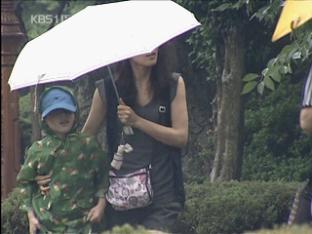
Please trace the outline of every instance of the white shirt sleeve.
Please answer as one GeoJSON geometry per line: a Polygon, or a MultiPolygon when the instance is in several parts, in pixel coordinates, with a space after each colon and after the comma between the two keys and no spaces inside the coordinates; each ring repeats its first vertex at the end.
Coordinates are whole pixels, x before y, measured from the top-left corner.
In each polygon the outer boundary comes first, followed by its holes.
{"type": "Polygon", "coordinates": [[[309,72],[305,85],[303,96],[302,105],[304,107],[312,107],[312,67],[311,65],[309,72]]]}

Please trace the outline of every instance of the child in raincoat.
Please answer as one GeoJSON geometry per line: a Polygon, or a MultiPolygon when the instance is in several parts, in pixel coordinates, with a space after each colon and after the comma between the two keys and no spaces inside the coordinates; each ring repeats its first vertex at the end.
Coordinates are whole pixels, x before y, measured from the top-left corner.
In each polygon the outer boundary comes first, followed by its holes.
{"type": "Polygon", "coordinates": [[[40,113],[42,117],[42,127],[46,134],[42,140],[34,142],[27,152],[26,160],[17,177],[17,182],[18,188],[22,196],[22,202],[21,209],[27,212],[29,223],[29,229],[31,234],[38,233],[92,233],[92,223],[100,221],[104,212],[105,204],[105,193],[107,189],[108,179],[108,165],[106,156],[95,139],[78,132],[75,129],[77,123],[78,111],[77,102],[74,97],[67,89],[60,87],[52,87],[41,94],[40,105],[40,113]],[[49,184],[49,191],[45,193],[40,190],[38,185],[35,180],[35,176],[51,174],[51,180],[49,184]]]}

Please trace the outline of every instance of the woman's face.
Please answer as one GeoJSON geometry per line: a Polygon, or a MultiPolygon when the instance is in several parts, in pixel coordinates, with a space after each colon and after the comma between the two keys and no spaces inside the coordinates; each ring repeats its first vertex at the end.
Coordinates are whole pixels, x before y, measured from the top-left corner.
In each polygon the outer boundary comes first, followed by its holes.
{"type": "Polygon", "coordinates": [[[137,65],[148,67],[154,66],[157,62],[158,54],[158,48],[148,54],[144,54],[136,56],[132,58],[131,57],[131,62],[136,64],[137,65]]]}
{"type": "Polygon", "coordinates": [[[53,111],[46,116],[45,120],[49,128],[58,136],[62,138],[64,138],[65,137],[67,133],[69,133],[72,128],[74,124],[75,118],[75,113],[62,109],[55,109],[57,110],[53,111]]]}

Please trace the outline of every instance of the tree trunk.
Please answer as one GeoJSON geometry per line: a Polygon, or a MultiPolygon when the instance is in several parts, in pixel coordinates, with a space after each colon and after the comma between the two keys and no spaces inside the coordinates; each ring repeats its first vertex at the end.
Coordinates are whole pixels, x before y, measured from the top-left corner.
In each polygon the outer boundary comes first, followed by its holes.
{"type": "Polygon", "coordinates": [[[217,181],[226,181],[234,179],[239,179],[241,159],[240,155],[242,151],[240,150],[241,144],[240,145],[242,132],[241,122],[242,117],[241,96],[242,76],[244,73],[245,67],[244,56],[244,37],[242,32],[243,31],[236,27],[232,27],[223,35],[224,47],[224,56],[223,69],[221,79],[218,83],[217,103],[218,109],[217,113],[216,146],[215,157],[212,171],[210,175],[210,179],[212,182],[217,181]]]}

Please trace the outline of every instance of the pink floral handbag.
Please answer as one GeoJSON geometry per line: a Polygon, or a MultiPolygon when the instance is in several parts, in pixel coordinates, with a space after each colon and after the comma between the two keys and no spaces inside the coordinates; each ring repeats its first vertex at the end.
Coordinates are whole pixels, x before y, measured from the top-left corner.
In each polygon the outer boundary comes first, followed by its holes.
{"type": "Polygon", "coordinates": [[[110,184],[106,197],[107,201],[111,204],[114,209],[119,210],[128,210],[138,208],[145,207],[151,204],[153,195],[150,176],[151,170],[150,164],[148,167],[140,169],[134,172],[124,175],[118,175],[112,170],[110,170],[109,175],[109,180],[110,184]]]}

